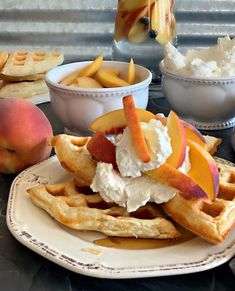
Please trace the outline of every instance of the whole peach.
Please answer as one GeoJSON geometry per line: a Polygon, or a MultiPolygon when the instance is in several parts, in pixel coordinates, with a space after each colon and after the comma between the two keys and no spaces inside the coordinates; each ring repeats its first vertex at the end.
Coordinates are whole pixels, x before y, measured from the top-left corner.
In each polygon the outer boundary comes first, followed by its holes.
{"type": "Polygon", "coordinates": [[[50,141],[53,135],[52,127],[49,121],[42,111],[35,105],[30,102],[23,99],[13,98],[0,100],[0,172],[5,173],[16,173],[49,157],[52,148],[50,144],[50,141]]]}

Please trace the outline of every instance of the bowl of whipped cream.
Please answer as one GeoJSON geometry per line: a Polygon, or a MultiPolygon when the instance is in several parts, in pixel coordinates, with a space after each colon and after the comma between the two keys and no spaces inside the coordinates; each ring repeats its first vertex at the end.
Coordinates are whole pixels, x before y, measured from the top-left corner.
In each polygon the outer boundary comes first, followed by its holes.
{"type": "Polygon", "coordinates": [[[160,68],[162,75],[162,89],[165,97],[173,110],[179,114],[181,118],[189,122],[198,128],[210,130],[221,129],[232,127],[235,125],[235,38],[231,40],[229,36],[217,39],[217,44],[211,47],[197,50],[191,48],[184,53],[179,52],[171,43],[166,44],[164,48],[164,58],[160,64],[160,68]]]}

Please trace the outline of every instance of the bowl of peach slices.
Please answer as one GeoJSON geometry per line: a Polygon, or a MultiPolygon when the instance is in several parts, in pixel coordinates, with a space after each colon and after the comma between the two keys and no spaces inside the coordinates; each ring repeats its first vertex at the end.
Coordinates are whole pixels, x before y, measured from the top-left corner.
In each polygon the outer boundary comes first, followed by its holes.
{"type": "Polygon", "coordinates": [[[60,66],[48,72],[45,79],[47,85],[49,89],[50,98],[53,109],[60,120],[63,124],[67,133],[71,133],[76,135],[88,133],[88,126],[92,120],[105,113],[116,109],[122,108],[122,97],[128,95],[132,95],[134,99],[135,103],[138,108],[146,109],[148,101],[148,93],[149,85],[152,79],[151,72],[147,69],[134,63],[132,58],[129,63],[125,62],[111,61],[104,61],[103,55],[99,55],[95,60],[72,63],[60,66]]]}

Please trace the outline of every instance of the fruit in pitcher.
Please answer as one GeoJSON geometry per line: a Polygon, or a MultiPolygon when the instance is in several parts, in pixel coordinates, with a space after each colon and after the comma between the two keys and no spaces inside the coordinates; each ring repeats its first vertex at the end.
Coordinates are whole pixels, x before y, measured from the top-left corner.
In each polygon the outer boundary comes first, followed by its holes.
{"type": "Polygon", "coordinates": [[[0,100],[0,114],[1,118],[0,127],[0,172],[5,173],[16,173],[49,157],[52,148],[50,144],[50,141],[53,135],[51,124],[47,118],[41,110],[30,102],[22,99],[15,99],[12,98],[0,100]]]}
{"type": "Polygon", "coordinates": [[[188,174],[207,194],[211,201],[215,200],[218,193],[219,187],[219,175],[217,166],[215,161],[211,155],[203,148],[198,144],[188,139],[187,143],[190,149],[189,153],[191,168],[188,174]]]}
{"type": "Polygon", "coordinates": [[[154,2],[152,7],[151,10],[151,22],[150,24],[152,33],[153,32],[155,32],[155,38],[159,43],[163,45],[172,40],[174,36],[175,26],[175,20],[173,11],[174,1],[175,0],[159,0],[154,2]]]}
{"type": "MultiPolygon", "coordinates": [[[[95,119],[89,126],[89,130],[93,131],[94,132],[98,131],[108,135],[109,134],[117,134],[123,131],[123,130],[127,125],[127,121],[123,109],[116,109],[118,110],[111,111],[95,119]]],[[[143,109],[136,108],[136,112],[141,122],[147,122],[151,119],[155,119],[155,115],[151,112],[143,109]]]]}
{"type": "Polygon", "coordinates": [[[142,131],[138,115],[136,112],[136,109],[134,103],[133,97],[130,95],[129,96],[125,96],[123,99],[123,105],[125,116],[127,120],[127,126],[128,126],[132,142],[136,151],[136,153],[140,160],[146,163],[150,161],[150,156],[142,131]]]}
{"type": "Polygon", "coordinates": [[[134,43],[138,43],[143,42],[146,37],[146,26],[139,21],[143,16],[145,16],[148,10],[148,6],[146,5],[145,5],[132,10],[126,18],[124,29],[124,36],[129,39],[130,42],[134,43]]]}

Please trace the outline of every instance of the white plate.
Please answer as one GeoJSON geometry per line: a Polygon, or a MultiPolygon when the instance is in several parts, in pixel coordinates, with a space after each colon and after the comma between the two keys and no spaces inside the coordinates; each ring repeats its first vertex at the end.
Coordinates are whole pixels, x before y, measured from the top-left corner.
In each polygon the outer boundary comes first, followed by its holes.
{"type": "Polygon", "coordinates": [[[43,210],[34,205],[27,193],[26,189],[40,183],[56,183],[67,180],[69,176],[61,167],[55,155],[49,159],[26,170],[19,174],[13,182],[10,190],[7,211],[7,224],[9,229],[15,238],[30,249],[61,266],[72,271],[82,274],[96,277],[109,278],[135,278],[142,277],[163,276],[196,272],[213,268],[229,260],[235,253],[235,229],[230,235],[223,244],[211,245],[199,238],[194,238],[184,243],[159,249],[137,250],[125,250],[110,248],[94,245],[93,242],[99,235],[98,233],[73,231],[60,225],[43,210]]]}

